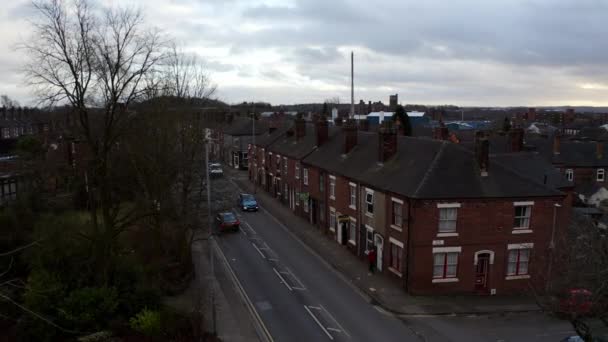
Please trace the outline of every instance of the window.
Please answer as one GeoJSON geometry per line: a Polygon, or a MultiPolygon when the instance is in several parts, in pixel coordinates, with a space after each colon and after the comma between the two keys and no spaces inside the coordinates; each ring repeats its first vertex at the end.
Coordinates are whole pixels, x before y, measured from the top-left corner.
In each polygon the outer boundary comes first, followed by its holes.
{"type": "Polygon", "coordinates": [[[349,183],[350,195],[350,205],[349,203],[350,208],[355,209],[356,209],[357,196],[356,185],[353,183],[349,183]]]}
{"type": "Polygon", "coordinates": [[[308,185],[308,170],[309,169],[305,168],[303,170],[303,181],[304,185],[308,185]]]}
{"type": "Polygon", "coordinates": [[[329,184],[329,195],[331,199],[335,199],[335,185],[336,181],[335,176],[331,176],[330,174],[329,179],[330,179],[329,184]]]}
{"type": "Polygon", "coordinates": [[[457,273],[458,257],[458,253],[454,252],[447,253],[434,253],[434,261],[433,278],[437,279],[454,278],[456,277],[457,273]]]}
{"type": "Polygon", "coordinates": [[[366,225],[366,242],[365,249],[369,251],[370,250],[374,247],[374,231],[371,227],[366,225]]]}
{"type": "Polygon", "coordinates": [[[336,228],[336,216],[335,209],[331,208],[330,207],[329,225],[329,227],[330,231],[334,232],[336,228]]]}
{"type": "Polygon", "coordinates": [[[276,157],[276,170],[279,174],[281,171],[281,158],[278,154],[276,157]]]}
{"type": "Polygon", "coordinates": [[[530,249],[525,248],[523,249],[515,249],[509,250],[509,254],[507,271],[507,275],[509,276],[528,275],[528,270],[530,253],[530,249]]]}
{"type": "Polygon", "coordinates": [[[283,171],[285,176],[287,176],[288,172],[288,166],[287,159],[285,156],[283,159],[283,171]]]}
{"type": "Polygon", "coordinates": [[[597,169],[597,181],[602,182],[604,181],[605,177],[605,170],[603,169],[597,169]]]}
{"type": "Polygon", "coordinates": [[[262,164],[265,165],[265,150],[266,149],[262,148],[262,164]]]}
{"type": "Polygon", "coordinates": [[[574,174],[572,169],[567,169],[565,173],[566,173],[566,177],[568,181],[573,181],[574,175],[574,174]]]}
{"type": "Polygon", "coordinates": [[[373,215],[374,209],[374,193],[372,190],[368,189],[366,189],[366,195],[365,199],[366,205],[366,210],[367,214],[373,215]]]}
{"type": "Polygon", "coordinates": [[[324,176],[325,175],[321,174],[319,176],[319,189],[320,193],[323,193],[324,191],[324,176]]]}
{"type": "Polygon", "coordinates": [[[306,199],[302,199],[302,205],[305,213],[308,213],[309,211],[308,204],[309,206],[308,202],[308,198],[306,196],[306,199]]]}
{"type": "Polygon", "coordinates": [[[348,242],[352,244],[352,245],[356,245],[356,222],[352,217],[349,226],[349,231],[348,242]]]}
{"type": "Polygon", "coordinates": [[[451,233],[456,232],[457,212],[457,208],[440,208],[439,226],[439,233],[451,233]]]}
{"type": "Polygon", "coordinates": [[[402,212],[403,204],[394,200],[392,202],[392,222],[391,222],[393,226],[400,227],[402,226],[403,216],[402,212]]]}
{"type": "Polygon", "coordinates": [[[300,178],[300,168],[299,163],[296,163],[295,166],[295,178],[298,179],[300,178]]]}
{"type": "Polygon", "coordinates": [[[283,196],[286,201],[288,198],[288,185],[286,182],[284,185],[284,191],[283,196]]]}
{"type": "Polygon", "coordinates": [[[402,243],[392,238],[390,240],[390,247],[389,264],[392,269],[400,274],[402,271],[402,263],[403,245],[402,243]]]}
{"type": "Polygon", "coordinates": [[[530,205],[516,205],[515,208],[514,229],[528,229],[530,224],[531,208],[533,207],[530,205]]]}
{"type": "Polygon", "coordinates": [[[2,128],[2,138],[6,139],[10,138],[10,132],[9,128],[2,128]]]}

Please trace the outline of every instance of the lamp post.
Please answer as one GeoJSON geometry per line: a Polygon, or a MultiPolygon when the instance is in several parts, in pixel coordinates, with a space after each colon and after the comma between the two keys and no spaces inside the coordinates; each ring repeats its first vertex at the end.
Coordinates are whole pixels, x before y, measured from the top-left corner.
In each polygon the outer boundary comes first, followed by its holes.
{"type": "Polygon", "coordinates": [[[254,152],[253,155],[254,156],[253,163],[250,164],[253,166],[252,180],[253,182],[253,193],[256,194],[257,176],[257,150],[255,147],[255,135],[256,137],[255,126],[256,117],[255,108],[255,102],[253,102],[252,123],[252,139],[251,152],[254,152]]]}

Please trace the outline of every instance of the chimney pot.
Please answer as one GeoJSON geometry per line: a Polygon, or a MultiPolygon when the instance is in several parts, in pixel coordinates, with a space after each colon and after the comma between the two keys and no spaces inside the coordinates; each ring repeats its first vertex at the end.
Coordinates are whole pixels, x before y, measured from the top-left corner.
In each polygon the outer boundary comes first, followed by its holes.
{"type": "Polygon", "coordinates": [[[381,126],[378,132],[379,143],[378,144],[378,154],[379,162],[383,163],[388,160],[396,154],[397,150],[397,133],[395,128],[388,122],[381,126]]]}
{"type": "Polygon", "coordinates": [[[327,119],[324,117],[319,117],[315,123],[316,137],[316,146],[320,146],[324,144],[328,139],[328,126],[327,119]]]}
{"type": "Polygon", "coordinates": [[[561,137],[557,132],[554,136],[553,141],[553,153],[554,155],[558,155],[560,154],[561,146],[561,137]]]}
{"type": "Polygon", "coordinates": [[[486,135],[484,131],[477,131],[475,135],[475,152],[477,164],[480,170],[480,173],[482,177],[488,176],[489,162],[489,142],[486,135]]]}
{"type": "Polygon", "coordinates": [[[342,129],[344,133],[344,146],[343,153],[346,154],[350,152],[357,144],[357,140],[358,136],[357,127],[354,119],[348,119],[342,129]]]}
{"type": "Polygon", "coordinates": [[[524,131],[522,128],[518,127],[519,128],[512,128],[509,132],[509,137],[511,148],[511,152],[521,152],[523,149],[523,145],[524,131]]]}
{"type": "Polygon", "coordinates": [[[296,140],[300,140],[301,139],[305,136],[306,132],[306,124],[305,120],[301,117],[299,117],[295,119],[295,132],[296,140]]]}

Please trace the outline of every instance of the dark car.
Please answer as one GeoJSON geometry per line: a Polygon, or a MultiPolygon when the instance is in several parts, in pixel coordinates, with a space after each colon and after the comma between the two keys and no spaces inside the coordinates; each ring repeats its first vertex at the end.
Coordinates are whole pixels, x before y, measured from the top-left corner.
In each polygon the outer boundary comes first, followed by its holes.
{"type": "Polygon", "coordinates": [[[218,223],[220,233],[228,231],[238,231],[240,227],[240,222],[234,213],[230,212],[223,212],[216,215],[216,220],[218,223]]]}
{"type": "Polygon", "coordinates": [[[240,209],[244,211],[258,211],[259,207],[257,202],[254,196],[250,194],[240,194],[238,198],[238,202],[237,204],[240,209]]]}

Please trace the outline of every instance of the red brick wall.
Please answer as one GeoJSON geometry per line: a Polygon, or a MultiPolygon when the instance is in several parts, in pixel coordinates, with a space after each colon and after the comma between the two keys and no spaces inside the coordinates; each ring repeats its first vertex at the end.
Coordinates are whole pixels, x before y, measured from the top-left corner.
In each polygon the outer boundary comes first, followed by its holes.
{"type": "Polygon", "coordinates": [[[574,185],[578,185],[589,182],[595,182],[601,185],[607,185],[607,181],[608,174],[605,173],[608,172],[608,168],[603,168],[605,171],[604,182],[597,182],[597,168],[577,168],[563,167],[561,172],[565,175],[567,169],[572,169],[574,173],[574,185]]]}
{"type": "MultiPolygon", "coordinates": [[[[558,209],[558,222],[568,222],[570,210],[570,201],[557,198],[547,198],[543,199],[534,199],[531,215],[530,228],[533,233],[513,234],[514,207],[513,202],[519,199],[499,200],[454,200],[445,202],[458,202],[462,206],[458,209],[457,226],[458,237],[437,237],[439,210],[436,201],[416,201],[411,213],[412,217],[410,236],[412,249],[409,254],[409,291],[414,294],[474,292],[474,252],[482,250],[490,250],[495,252],[494,264],[490,268],[489,288],[495,288],[498,294],[523,291],[528,288],[530,280],[505,280],[507,260],[507,245],[518,243],[534,243],[532,253],[529,273],[534,281],[544,268],[544,260],[551,235],[554,207],[554,203],[559,203],[564,206],[558,209]],[[432,283],[433,261],[433,247],[449,247],[452,246],[462,246],[462,251],[459,256],[457,276],[460,281],[451,283],[432,283]],[[444,244],[433,246],[433,240],[442,240],[444,244]]],[[[557,230],[565,228],[558,224],[557,230]]]]}

